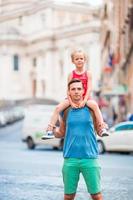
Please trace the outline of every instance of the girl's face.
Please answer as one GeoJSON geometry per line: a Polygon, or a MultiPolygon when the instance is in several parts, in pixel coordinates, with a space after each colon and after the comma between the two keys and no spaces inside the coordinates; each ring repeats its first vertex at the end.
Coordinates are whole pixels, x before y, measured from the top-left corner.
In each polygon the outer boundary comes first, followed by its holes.
{"type": "Polygon", "coordinates": [[[86,61],[85,56],[82,52],[78,52],[74,54],[73,57],[72,61],[75,65],[77,68],[81,68],[84,67],[85,61],[86,61]]]}

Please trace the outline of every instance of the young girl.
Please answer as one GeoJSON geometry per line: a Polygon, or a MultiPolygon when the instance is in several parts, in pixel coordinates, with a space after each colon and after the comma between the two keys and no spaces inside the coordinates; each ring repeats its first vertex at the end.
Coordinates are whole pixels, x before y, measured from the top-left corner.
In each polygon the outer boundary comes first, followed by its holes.
{"type": "MultiPolygon", "coordinates": [[[[84,88],[83,100],[78,108],[84,107],[85,105],[85,104],[94,112],[94,116],[96,120],[96,130],[98,135],[101,136],[108,135],[107,129],[107,125],[104,123],[102,115],[97,103],[92,99],[91,99],[90,95],[92,87],[92,76],[90,71],[86,71],[84,68],[84,67],[86,60],[86,56],[84,52],[80,50],[75,50],[77,51],[72,52],[71,57],[72,63],[75,65],[76,69],[71,72],[68,77],[68,82],[72,79],[74,78],[79,79],[82,81],[84,88]]],[[[43,136],[42,139],[47,139],[54,138],[53,131],[54,128],[59,116],[59,113],[64,110],[71,105],[71,107],[76,108],[78,107],[72,102],[70,97],[67,94],[68,98],[66,99],[58,105],[57,105],[55,110],[52,116],[49,124],[47,128],[47,135],[43,136]]]]}

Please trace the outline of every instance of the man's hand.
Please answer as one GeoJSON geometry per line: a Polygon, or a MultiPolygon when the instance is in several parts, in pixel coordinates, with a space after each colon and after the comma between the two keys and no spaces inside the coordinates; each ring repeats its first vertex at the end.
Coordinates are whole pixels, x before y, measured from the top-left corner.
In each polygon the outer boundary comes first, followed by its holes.
{"type": "Polygon", "coordinates": [[[51,124],[48,124],[47,129],[46,127],[46,131],[52,131],[55,130],[53,129],[57,127],[51,124]]]}
{"type": "Polygon", "coordinates": [[[65,135],[65,131],[66,129],[64,121],[63,122],[62,118],[59,119],[60,126],[58,128],[54,129],[54,133],[55,137],[60,138],[64,137],[65,135]]]}

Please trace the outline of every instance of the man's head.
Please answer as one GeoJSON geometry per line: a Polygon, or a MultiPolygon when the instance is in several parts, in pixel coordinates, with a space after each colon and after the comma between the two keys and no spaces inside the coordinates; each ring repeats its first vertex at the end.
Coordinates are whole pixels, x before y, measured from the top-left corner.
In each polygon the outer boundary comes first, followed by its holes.
{"type": "Polygon", "coordinates": [[[83,96],[84,90],[83,85],[81,80],[77,79],[72,79],[68,84],[68,94],[69,94],[71,98],[74,103],[78,103],[83,100],[83,96]]]}

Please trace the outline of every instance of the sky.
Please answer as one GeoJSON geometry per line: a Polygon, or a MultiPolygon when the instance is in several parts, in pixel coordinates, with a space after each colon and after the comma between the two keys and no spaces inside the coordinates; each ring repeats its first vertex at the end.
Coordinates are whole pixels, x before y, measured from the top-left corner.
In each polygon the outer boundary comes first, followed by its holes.
{"type": "Polygon", "coordinates": [[[98,6],[102,5],[103,1],[104,0],[57,0],[55,1],[62,2],[67,2],[65,3],[70,2],[76,2],[80,3],[85,2],[83,3],[88,3],[93,6],[98,6]]]}

